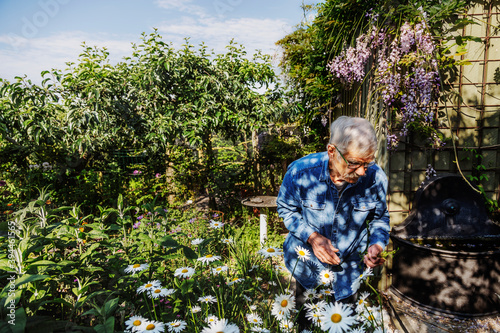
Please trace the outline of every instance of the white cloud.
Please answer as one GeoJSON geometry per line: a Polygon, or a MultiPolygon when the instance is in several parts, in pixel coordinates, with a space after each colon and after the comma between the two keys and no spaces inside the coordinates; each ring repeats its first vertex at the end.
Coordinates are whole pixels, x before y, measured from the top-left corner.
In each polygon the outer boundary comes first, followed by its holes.
{"type": "Polygon", "coordinates": [[[155,4],[164,9],[173,9],[177,10],[181,12],[191,14],[200,17],[206,17],[207,15],[206,11],[203,7],[196,5],[192,4],[192,0],[155,0],[155,4]]]}
{"type": "Polygon", "coordinates": [[[226,46],[232,38],[237,42],[243,44],[248,52],[252,54],[255,49],[261,50],[265,53],[274,53],[274,43],[286,35],[286,30],[289,26],[284,19],[270,19],[244,18],[224,20],[218,20],[212,17],[196,20],[192,18],[183,18],[177,23],[163,23],[158,26],[159,33],[165,34],[164,39],[171,41],[177,46],[183,43],[183,37],[190,37],[194,43],[205,42],[208,47],[218,52],[223,52],[226,46]]]}
{"type": "Polygon", "coordinates": [[[9,64],[9,66],[2,66],[0,73],[0,77],[11,80],[16,76],[23,76],[24,74],[35,83],[41,83],[40,73],[44,70],[49,70],[53,68],[61,70],[67,69],[66,62],[76,62],[80,53],[83,51],[82,44],[84,42],[91,47],[96,46],[100,48],[105,47],[110,54],[109,58],[111,63],[115,63],[121,60],[124,56],[132,54],[131,41],[118,40],[115,36],[104,34],[92,35],[82,32],[64,32],[50,37],[28,39],[24,38],[14,39],[8,35],[0,35],[0,44],[7,44],[7,47],[0,48],[0,63],[9,64]]]}

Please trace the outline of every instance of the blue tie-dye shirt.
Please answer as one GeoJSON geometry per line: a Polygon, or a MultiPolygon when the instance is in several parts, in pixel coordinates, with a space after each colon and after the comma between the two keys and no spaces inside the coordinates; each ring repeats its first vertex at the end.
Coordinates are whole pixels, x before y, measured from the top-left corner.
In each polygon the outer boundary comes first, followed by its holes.
{"type": "Polygon", "coordinates": [[[277,198],[278,212],[289,232],[283,246],[285,254],[285,264],[304,288],[314,288],[318,286],[318,275],[325,267],[335,272],[336,278],[332,285],[337,301],[353,294],[351,283],[362,274],[364,267],[362,258],[369,245],[378,244],[385,249],[389,239],[389,215],[386,202],[387,184],[387,177],[378,164],[368,168],[365,175],[354,184],[348,184],[340,194],[331,179],[328,167],[328,152],[322,152],[308,155],[292,163],[289,167],[282,184],[277,198]],[[313,255],[312,247],[306,242],[313,232],[317,232],[331,240],[334,247],[339,249],[340,267],[322,263],[313,255]],[[299,245],[311,251],[311,259],[305,262],[298,260],[295,249],[299,245]]]}

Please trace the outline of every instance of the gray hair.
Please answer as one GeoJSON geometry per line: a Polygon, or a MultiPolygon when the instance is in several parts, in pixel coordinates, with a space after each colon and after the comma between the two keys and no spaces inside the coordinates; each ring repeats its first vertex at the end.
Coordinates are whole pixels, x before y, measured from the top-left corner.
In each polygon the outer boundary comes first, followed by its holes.
{"type": "Polygon", "coordinates": [[[377,139],[375,131],[371,123],[366,119],[358,117],[353,117],[341,116],[332,123],[330,129],[330,138],[329,143],[334,145],[344,154],[348,152],[355,152],[364,157],[369,157],[374,154],[377,149],[377,139]]]}

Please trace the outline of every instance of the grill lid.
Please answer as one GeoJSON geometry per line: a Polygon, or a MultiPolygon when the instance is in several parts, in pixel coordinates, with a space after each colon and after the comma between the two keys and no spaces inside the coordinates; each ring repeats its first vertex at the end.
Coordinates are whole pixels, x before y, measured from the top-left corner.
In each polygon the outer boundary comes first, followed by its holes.
{"type": "Polygon", "coordinates": [[[413,208],[409,216],[400,225],[393,227],[392,234],[403,239],[439,239],[458,240],[491,239],[500,238],[500,227],[487,217],[484,199],[478,192],[474,191],[466,181],[461,176],[453,174],[444,174],[431,178],[423,183],[416,193],[413,203],[413,208]]]}

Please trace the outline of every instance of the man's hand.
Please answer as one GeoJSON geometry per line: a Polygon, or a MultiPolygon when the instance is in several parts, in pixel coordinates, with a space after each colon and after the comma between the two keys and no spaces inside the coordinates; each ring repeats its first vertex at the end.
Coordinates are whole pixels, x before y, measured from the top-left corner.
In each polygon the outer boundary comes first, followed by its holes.
{"type": "Polygon", "coordinates": [[[326,263],[332,265],[336,265],[340,264],[340,259],[336,254],[339,250],[334,247],[329,239],[323,236],[317,232],[313,232],[315,233],[311,234],[307,241],[312,247],[314,254],[321,262],[326,263]]]}
{"type": "Polygon", "coordinates": [[[369,246],[367,253],[368,252],[364,257],[364,263],[365,263],[367,267],[373,268],[377,266],[382,265],[385,261],[386,260],[381,257],[378,256],[382,253],[383,249],[380,245],[376,244],[369,246]]]}

